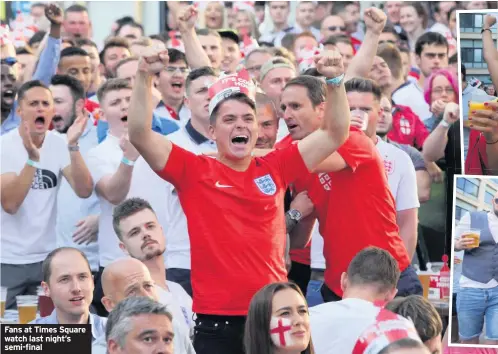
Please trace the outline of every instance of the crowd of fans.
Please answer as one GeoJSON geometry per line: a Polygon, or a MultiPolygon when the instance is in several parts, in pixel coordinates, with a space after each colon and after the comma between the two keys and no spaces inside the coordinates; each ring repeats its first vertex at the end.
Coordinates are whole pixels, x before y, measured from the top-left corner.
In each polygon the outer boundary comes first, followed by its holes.
{"type": "MultiPolygon", "coordinates": [[[[8,288],[6,309],[16,309],[16,295],[35,294],[39,285],[54,304],[52,315],[34,320],[46,324],[92,324],[92,353],[113,353],[430,353],[455,352],[442,337],[447,324],[423,294],[416,268],[425,270],[431,246],[420,233],[419,208],[434,201],[430,189],[443,186],[437,197],[446,210],[437,258],[450,251],[451,195],[454,174],[461,173],[455,10],[489,8],[487,1],[422,3],[389,1],[378,7],[361,8],[360,2],[260,2],[168,2],[167,29],[160,34],[146,35],[142,25],[129,16],[117,20],[102,48],[92,41],[91,17],[83,5],[72,5],[64,10],[54,4],[33,4],[32,18],[49,20],[48,32],[39,31],[19,47],[7,32],[2,35],[1,52],[1,286],[8,288]]],[[[466,352],[497,353],[493,350],[470,349],[466,352]]]]}

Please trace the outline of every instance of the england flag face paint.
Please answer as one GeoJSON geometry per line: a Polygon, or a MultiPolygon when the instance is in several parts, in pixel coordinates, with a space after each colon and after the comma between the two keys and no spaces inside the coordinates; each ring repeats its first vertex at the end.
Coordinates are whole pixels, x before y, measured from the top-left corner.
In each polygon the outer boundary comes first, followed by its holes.
{"type": "Polygon", "coordinates": [[[275,345],[275,346],[279,348],[283,348],[288,347],[294,345],[294,341],[291,334],[292,328],[291,320],[286,318],[276,317],[272,317],[270,324],[270,333],[272,341],[275,345]]]}

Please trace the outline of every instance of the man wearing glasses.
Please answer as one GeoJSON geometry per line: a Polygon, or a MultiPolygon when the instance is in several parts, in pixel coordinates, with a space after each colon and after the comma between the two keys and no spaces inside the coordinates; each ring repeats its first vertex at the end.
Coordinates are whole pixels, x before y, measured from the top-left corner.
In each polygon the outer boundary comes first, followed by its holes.
{"type": "Polygon", "coordinates": [[[323,39],[327,39],[331,36],[340,35],[346,35],[346,26],[344,20],[339,16],[335,15],[331,15],[326,17],[323,21],[321,25],[321,34],[323,39]]]}
{"type": "MultiPolygon", "coordinates": [[[[53,3],[45,7],[45,15],[51,24],[49,35],[45,48],[41,53],[36,70],[31,78],[34,80],[39,80],[48,86],[50,83],[51,77],[55,74],[60,55],[60,51],[61,41],[60,37],[61,31],[61,25],[63,18],[63,12],[61,8],[53,3]]],[[[1,88],[1,122],[0,136],[18,127],[21,121],[20,117],[16,114],[17,102],[15,98],[17,91],[15,82],[14,84],[3,84],[1,88]]],[[[17,65],[17,60],[13,44],[8,40],[0,46],[1,64],[1,76],[2,82],[9,82],[18,80],[16,63],[17,65]]]]}
{"type": "Polygon", "coordinates": [[[161,101],[153,112],[162,119],[169,120],[183,126],[191,116],[191,112],[184,104],[186,77],[190,71],[185,54],[178,50],[170,48],[168,51],[170,61],[167,67],[156,75],[156,87],[161,94],[161,101]]]}

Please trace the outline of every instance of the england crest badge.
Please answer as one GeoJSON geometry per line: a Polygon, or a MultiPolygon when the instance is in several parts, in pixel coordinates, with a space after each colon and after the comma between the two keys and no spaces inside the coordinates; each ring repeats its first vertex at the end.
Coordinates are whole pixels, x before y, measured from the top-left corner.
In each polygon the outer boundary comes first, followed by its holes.
{"type": "Polygon", "coordinates": [[[272,178],[270,174],[267,174],[267,175],[254,179],[254,181],[261,192],[266,195],[274,195],[276,192],[276,185],[272,178]]]}

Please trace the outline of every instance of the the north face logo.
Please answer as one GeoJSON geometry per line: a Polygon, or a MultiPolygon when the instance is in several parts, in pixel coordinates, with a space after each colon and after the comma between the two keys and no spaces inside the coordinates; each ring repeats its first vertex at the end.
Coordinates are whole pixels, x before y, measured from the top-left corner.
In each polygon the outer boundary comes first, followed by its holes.
{"type": "Polygon", "coordinates": [[[43,169],[37,169],[34,176],[31,187],[33,189],[43,190],[46,189],[55,188],[57,185],[57,177],[52,171],[43,169]]]}

